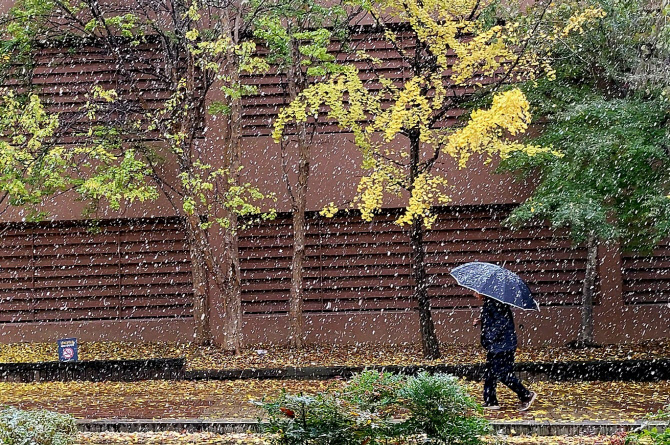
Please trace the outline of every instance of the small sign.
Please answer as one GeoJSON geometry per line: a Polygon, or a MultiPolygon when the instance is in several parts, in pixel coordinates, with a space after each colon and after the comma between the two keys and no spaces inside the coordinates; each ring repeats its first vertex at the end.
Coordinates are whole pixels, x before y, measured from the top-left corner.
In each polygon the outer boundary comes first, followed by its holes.
{"type": "Polygon", "coordinates": [[[58,353],[60,361],[78,361],[78,346],[76,338],[67,338],[65,339],[61,339],[57,341],[58,345],[58,353]]]}

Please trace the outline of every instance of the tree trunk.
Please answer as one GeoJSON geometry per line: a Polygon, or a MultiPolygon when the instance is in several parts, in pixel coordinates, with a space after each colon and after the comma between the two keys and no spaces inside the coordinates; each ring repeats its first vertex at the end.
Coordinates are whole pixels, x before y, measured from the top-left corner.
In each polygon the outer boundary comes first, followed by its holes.
{"type": "Polygon", "coordinates": [[[206,261],[195,231],[200,229],[198,228],[194,229],[189,221],[186,226],[191,262],[194,293],[194,304],[193,308],[195,324],[195,343],[199,345],[207,345],[211,343],[210,305],[209,304],[209,282],[207,278],[206,261]]]}
{"type": "Polygon", "coordinates": [[[224,250],[225,254],[221,264],[217,263],[205,230],[200,227],[200,218],[196,214],[187,216],[187,231],[192,264],[194,292],[194,315],[196,327],[195,338],[196,343],[200,345],[211,344],[212,339],[211,322],[210,323],[213,299],[223,297],[223,322],[224,340],[220,345],[223,349],[239,353],[241,346],[241,293],[239,267],[239,259],[236,234],[237,222],[236,218],[232,214],[230,230],[224,230],[224,250]],[[215,286],[214,295],[210,296],[212,289],[209,285],[213,282],[215,286]]]}
{"type": "Polygon", "coordinates": [[[303,286],[303,269],[306,245],[306,227],[305,219],[308,178],[309,174],[309,151],[303,138],[305,125],[301,123],[298,138],[299,159],[298,172],[298,181],[295,188],[295,201],[293,207],[293,251],[291,267],[292,272],[289,302],[290,343],[292,347],[302,348],[304,335],[302,322],[304,293],[303,286]]]}
{"type": "MultiPolygon", "coordinates": [[[[227,270],[223,273],[227,276],[226,287],[220,291],[223,293],[225,306],[224,323],[225,340],[221,346],[228,350],[234,350],[236,354],[240,353],[242,342],[242,321],[241,298],[240,265],[238,244],[239,228],[237,216],[234,212],[228,211],[226,215],[230,222],[230,227],[224,230],[224,244],[227,270]]],[[[240,175],[242,144],[242,108],[240,99],[231,99],[229,127],[228,167],[233,185],[240,185],[240,175]]],[[[237,64],[235,60],[229,60],[228,67],[229,80],[232,85],[239,85],[240,78],[237,64]]],[[[234,41],[238,41],[237,29],[235,24],[233,35],[234,41]]]]}
{"type": "MultiPolygon", "coordinates": [[[[186,227],[191,261],[194,296],[195,342],[199,345],[210,345],[212,340],[211,323],[211,308],[210,283],[216,283],[218,287],[222,287],[222,278],[215,263],[207,234],[201,226],[201,217],[197,211],[192,214],[186,216],[186,227]]],[[[197,95],[196,77],[198,72],[193,54],[188,54],[184,76],[186,83],[185,106],[191,111],[185,117],[174,122],[180,133],[187,135],[182,142],[180,164],[181,173],[192,174],[194,169],[193,158],[194,154],[198,149],[195,142],[195,135],[204,118],[204,100],[197,95]]],[[[176,85],[182,77],[181,73],[173,72],[173,80],[176,85]]],[[[175,199],[169,197],[170,201],[177,210],[175,199]]]]}
{"type": "MultiPolygon", "coordinates": [[[[428,359],[438,359],[441,355],[432,317],[429,298],[427,291],[427,280],[425,263],[424,228],[422,219],[419,217],[414,220],[411,230],[410,242],[412,251],[412,274],[414,281],[414,290],[413,297],[418,305],[421,338],[424,357],[428,359]]],[[[414,182],[418,176],[420,152],[420,135],[418,130],[410,135],[410,183],[413,187],[414,182]]]]}
{"type": "Polygon", "coordinates": [[[597,273],[597,254],[598,246],[595,235],[590,235],[587,241],[587,259],[584,283],[583,284],[580,331],[576,343],[576,347],[587,347],[595,345],[594,336],[593,301],[595,284],[597,273]]]}
{"type": "MultiPolygon", "coordinates": [[[[291,266],[292,273],[289,300],[289,324],[290,346],[297,348],[302,347],[304,338],[303,323],[303,300],[304,296],[303,281],[303,268],[305,256],[306,240],[306,229],[305,218],[308,182],[310,167],[310,153],[307,138],[307,122],[298,122],[296,126],[297,131],[298,171],[297,182],[292,195],[293,251],[291,266]]],[[[305,86],[305,80],[300,63],[301,59],[297,41],[292,41],[292,58],[294,62],[289,69],[287,79],[289,100],[292,101],[296,99],[299,93],[305,86]]]]}
{"type": "Polygon", "coordinates": [[[412,274],[415,282],[414,297],[418,304],[419,320],[423,354],[425,359],[437,359],[441,356],[439,347],[439,343],[436,335],[431,313],[430,300],[427,291],[427,278],[425,268],[425,253],[423,240],[424,232],[423,222],[420,219],[415,221],[412,226],[411,240],[412,256],[412,274]]]}
{"type": "MultiPolygon", "coordinates": [[[[228,257],[223,260],[223,268],[215,259],[207,233],[200,225],[201,221],[197,214],[187,215],[187,231],[192,263],[194,294],[194,315],[196,326],[196,343],[203,345],[211,344],[212,339],[211,324],[211,305],[214,298],[211,294],[211,286],[212,282],[220,293],[226,294],[225,290],[231,287],[231,274],[224,271],[231,270],[231,261],[228,257]]],[[[224,312],[228,313],[229,302],[224,299],[224,312]]],[[[225,349],[235,349],[235,344],[230,344],[225,349]]],[[[231,330],[226,325],[224,320],[224,330],[231,330]]]]}
{"type": "Polygon", "coordinates": [[[305,217],[304,208],[302,211],[295,209],[292,216],[293,222],[293,251],[291,267],[291,285],[289,299],[289,322],[290,346],[296,348],[301,348],[303,345],[303,337],[304,337],[302,316],[303,312],[303,300],[304,296],[303,285],[303,269],[305,254],[306,235],[305,234],[305,217]]]}
{"type": "Polygon", "coordinates": [[[224,341],[219,345],[226,350],[233,351],[237,354],[241,353],[242,337],[242,320],[241,297],[240,265],[238,243],[238,224],[236,215],[229,214],[230,224],[229,229],[224,230],[224,247],[226,254],[226,286],[222,291],[224,302],[224,317],[223,321],[224,341]]]}

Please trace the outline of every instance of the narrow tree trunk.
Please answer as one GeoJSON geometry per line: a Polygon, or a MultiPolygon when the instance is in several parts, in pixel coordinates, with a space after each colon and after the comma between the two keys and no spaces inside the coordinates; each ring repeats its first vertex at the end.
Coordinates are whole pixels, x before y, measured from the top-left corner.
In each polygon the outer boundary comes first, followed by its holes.
{"type": "Polygon", "coordinates": [[[294,210],[292,217],[293,221],[293,251],[291,267],[291,285],[289,299],[289,322],[290,346],[296,348],[301,348],[303,345],[303,337],[304,337],[302,316],[303,312],[303,300],[304,296],[303,285],[303,270],[305,254],[306,237],[305,234],[305,215],[304,211],[294,210]]]}
{"type": "Polygon", "coordinates": [[[412,274],[415,282],[414,297],[418,304],[419,319],[423,354],[426,359],[437,359],[441,356],[439,347],[439,343],[436,335],[431,313],[430,300],[427,291],[427,278],[425,268],[425,253],[423,240],[424,230],[423,225],[421,220],[415,220],[412,226],[411,240],[412,256],[412,274]]]}
{"type": "Polygon", "coordinates": [[[188,222],[186,227],[191,261],[193,285],[194,291],[194,304],[193,308],[195,324],[195,343],[199,345],[206,345],[210,343],[212,337],[211,333],[209,295],[207,273],[205,266],[206,262],[195,231],[191,224],[188,222]]]}
{"type": "Polygon", "coordinates": [[[587,241],[587,259],[584,283],[583,284],[582,298],[581,321],[580,329],[576,344],[577,347],[587,347],[595,345],[594,336],[593,301],[595,284],[597,272],[597,251],[598,246],[594,235],[590,235],[587,241]]]}
{"type": "MultiPolygon", "coordinates": [[[[226,311],[224,315],[224,322],[225,340],[222,346],[229,350],[234,350],[236,354],[240,353],[242,342],[242,321],[241,298],[240,265],[238,243],[239,230],[237,216],[231,211],[227,216],[231,224],[224,232],[224,240],[227,271],[227,287],[220,290],[223,292],[226,311]]],[[[242,108],[240,99],[232,99],[229,126],[229,152],[228,156],[230,176],[233,184],[237,186],[240,182],[240,175],[242,144],[242,108]]],[[[236,61],[231,61],[228,65],[229,81],[234,85],[238,85],[240,81],[238,67],[236,61]]],[[[237,28],[233,28],[234,41],[238,41],[237,28]]]]}
{"type": "MultiPolygon", "coordinates": [[[[428,286],[426,272],[425,261],[424,228],[422,219],[419,217],[414,220],[411,230],[410,241],[412,252],[412,274],[414,281],[414,290],[413,297],[418,305],[421,338],[424,357],[428,359],[438,359],[441,355],[432,317],[429,297],[427,291],[428,286]]],[[[410,183],[413,185],[419,173],[420,143],[420,135],[418,130],[410,135],[410,183]]]]}
{"type": "Polygon", "coordinates": [[[223,322],[224,340],[220,346],[229,351],[233,351],[237,354],[241,353],[242,339],[242,320],[241,297],[240,264],[238,242],[238,224],[236,215],[232,214],[229,216],[230,222],[230,228],[224,231],[224,247],[226,254],[226,288],[222,290],[224,302],[224,318],[223,322]]]}
{"type": "MultiPolygon", "coordinates": [[[[210,278],[221,287],[221,280],[214,263],[208,237],[201,225],[200,215],[196,212],[186,216],[186,227],[188,238],[191,261],[194,292],[194,303],[193,308],[195,323],[195,342],[200,345],[211,345],[212,337],[211,327],[210,278]]],[[[176,126],[181,127],[179,133],[187,135],[182,144],[180,164],[180,169],[182,173],[192,174],[194,169],[193,160],[193,154],[197,149],[194,137],[204,117],[204,105],[196,93],[197,89],[196,83],[197,71],[195,59],[193,54],[188,54],[185,74],[186,84],[185,106],[191,111],[185,117],[174,122],[176,126]]],[[[175,71],[173,78],[176,85],[182,76],[175,71]]],[[[175,205],[174,200],[169,200],[175,205]]]]}
{"type": "Polygon", "coordinates": [[[299,163],[298,168],[298,179],[295,189],[295,200],[293,208],[293,253],[291,267],[292,272],[289,305],[290,343],[292,347],[300,348],[303,344],[303,300],[304,296],[303,275],[303,269],[306,245],[306,227],[305,218],[309,169],[309,151],[305,138],[305,125],[301,123],[298,136],[299,163]]]}
{"type": "MultiPolygon", "coordinates": [[[[291,268],[292,273],[289,300],[289,324],[290,346],[297,348],[302,347],[304,335],[303,326],[303,300],[304,296],[303,271],[306,243],[306,229],[305,218],[308,182],[310,166],[310,155],[307,137],[307,122],[298,122],[297,127],[298,176],[292,197],[293,249],[291,268]]],[[[292,57],[293,63],[289,69],[287,79],[289,101],[297,99],[299,93],[305,86],[305,78],[300,63],[301,59],[297,41],[292,41],[292,57]]]]}

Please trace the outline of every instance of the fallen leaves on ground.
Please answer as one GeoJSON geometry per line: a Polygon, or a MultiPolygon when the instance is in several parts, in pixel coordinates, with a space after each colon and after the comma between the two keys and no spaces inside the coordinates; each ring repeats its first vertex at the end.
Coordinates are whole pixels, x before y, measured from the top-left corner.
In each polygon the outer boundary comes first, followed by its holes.
{"type": "MultiPolygon", "coordinates": [[[[610,420],[633,421],[641,418],[651,412],[655,412],[670,402],[670,381],[664,381],[655,383],[647,382],[561,382],[538,381],[528,384],[529,388],[539,394],[530,411],[522,413],[518,411],[518,400],[515,394],[501,384],[498,385],[498,397],[501,407],[500,411],[487,412],[486,417],[492,420],[574,421],[589,420],[610,420]]],[[[482,384],[478,382],[464,382],[472,394],[479,398],[482,393],[482,384]]]]}
{"type": "Polygon", "coordinates": [[[144,419],[159,418],[254,418],[261,413],[250,401],[278,395],[283,390],[293,393],[316,393],[340,386],[342,381],[254,380],[222,381],[184,381],[150,380],[135,382],[83,382],[79,381],[63,382],[13,383],[0,382],[0,405],[8,404],[24,409],[42,408],[73,415],[78,418],[139,418],[144,419]]]}
{"type": "MultiPolygon", "coordinates": [[[[79,360],[109,360],[132,359],[167,358],[185,357],[198,348],[189,343],[149,342],[142,343],[124,342],[94,341],[92,342],[79,342],[78,349],[79,360]]],[[[58,361],[57,343],[26,343],[0,344],[0,363],[24,363],[54,361],[58,361]]]]}
{"type": "MultiPolygon", "coordinates": [[[[484,362],[485,352],[477,345],[442,344],[442,360],[423,360],[420,345],[415,343],[399,345],[360,344],[356,345],[310,345],[298,351],[287,347],[258,345],[246,348],[237,357],[217,347],[201,347],[188,343],[81,342],[79,348],[79,360],[105,360],[186,357],[188,369],[228,369],[324,366],[364,366],[462,364],[484,362]]],[[[670,339],[632,344],[610,345],[604,347],[579,350],[556,346],[536,347],[521,347],[517,352],[517,362],[537,361],[542,362],[565,361],[643,359],[670,358],[670,339]]],[[[18,343],[9,345],[0,345],[0,363],[58,361],[56,343],[18,343]]]]}
{"type": "MultiPolygon", "coordinates": [[[[232,418],[255,418],[263,413],[249,401],[278,395],[282,390],[295,394],[314,394],[341,388],[344,383],[340,380],[250,380],[228,381],[197,381],[85,382],[0,383],[0,405],[11,405],[25,409],[43,408],[72,415],[79,418],[98,419],[102,418],[177,419],[194,418],[209,419],[232,418]]],[[[493,420],[535,420],[540,421],[617,420],[630,421],[642,418],[648,413],[657,411],[670,402],[670,381],[654,382],[553,382],[542,381],[530,383],[530,388],[540,395],[530,411],[518,413],[516,396],[503,386],[499,385],[499,400],[503,409],[495,412],[486,412],[486,416],[493,420]]],[[[463,382],[476,399],[481,401],[482,387],[481,382],[463,382]]]]}

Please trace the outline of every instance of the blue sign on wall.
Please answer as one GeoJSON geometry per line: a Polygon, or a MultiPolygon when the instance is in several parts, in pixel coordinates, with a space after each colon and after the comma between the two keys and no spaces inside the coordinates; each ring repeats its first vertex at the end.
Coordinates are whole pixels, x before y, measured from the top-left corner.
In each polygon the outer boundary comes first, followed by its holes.
{"type": "Polygon", "coordinates": [[[78,361],[78,346],[76,338],[67,338],[65,339],[61,339],[57,341],[58,345],[58,353],[60,361],[78,361]]]}

